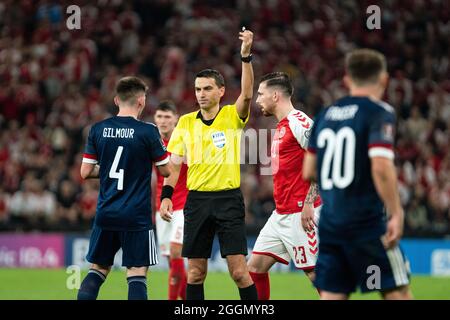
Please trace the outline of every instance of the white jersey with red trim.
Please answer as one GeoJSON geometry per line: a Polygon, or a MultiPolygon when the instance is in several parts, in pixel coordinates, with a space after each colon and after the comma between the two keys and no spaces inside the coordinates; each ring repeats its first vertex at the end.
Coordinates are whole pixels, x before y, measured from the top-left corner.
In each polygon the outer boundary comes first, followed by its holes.
{"type": "MultiPolygon", "coordinates": [[[[276,206],[276,212],[280,214],[290,214],[302,211],[304,205],[305,199],[310,187],[310,183],[304,180],[302,176],[302,171],[304,155],[308,144],[309,137],[313,122],[306,114],[301,111],[294,109],[283,119],[278,123],[272,145],[271,150],[272,170],[274,186],[274,198],[276,206]]],[[[316,207],[322,203],[318,196],[314,205],[316,207]]]]}

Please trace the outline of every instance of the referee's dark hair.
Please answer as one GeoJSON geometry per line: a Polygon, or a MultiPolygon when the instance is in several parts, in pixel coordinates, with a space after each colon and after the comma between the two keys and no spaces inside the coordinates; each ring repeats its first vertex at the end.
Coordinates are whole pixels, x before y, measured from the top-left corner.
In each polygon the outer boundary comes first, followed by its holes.
{"type": "Polygon", "coordinates": [[[346,72],[355,84],[360,86],[369,84],[373,84],[377,82],[382,72],[385,72],[387,68],[386,65],[386,60],[383,54],[375,50],[369,49],[357,49],[347,54],[345,58],[345,66],[346,72]]]}
{"type": "Polygon", "coordinates": [[[147,92],[148,88],[144,81],[137,77],[131,76],[127,76],[129,77],[124,77],[119,80],[116,86],[116,93],[120,100],[131,104],[135,104],[137,96],[143,93],[145,94],[147,92]]]}
{"type": "Polygon", "coordinates": [[[225,83],[224,78],[220,72],[214,69],[204,69],[196,74],[195,78],[213,78],[215,81],[216,85],[220,88],[224,87],[225,85],[225,83]]]}
{"type": "Polygon", "coordinates": [[[267,87],[276,87],[280,89],[284,94],[285,96],[290,97],[291,97],[294,91],[294,89],[292,83],[288,74],[284,72],[274,72],[267,74],[262,77],[260,82],[262,83],[264,82],[267,87]]]}
{"type": "Polygon", "coordinates": [[[170,111],[174,113],[175,114],[177,114],[177,110],[176,106],[174,102],[170,100],[164,100],[166,101],[161,101],[158,105],[157,104],[156,111],[160,110],[161,111],[170,111]]]}

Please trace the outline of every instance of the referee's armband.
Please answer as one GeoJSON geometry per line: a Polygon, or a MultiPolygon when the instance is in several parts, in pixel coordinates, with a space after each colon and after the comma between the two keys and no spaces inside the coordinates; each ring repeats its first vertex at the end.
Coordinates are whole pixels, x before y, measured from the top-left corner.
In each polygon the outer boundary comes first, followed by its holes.
{"type": "Polygon", "coordinates": [[[172,186],[168,185],[164,185],[162,188],[161,196],[160,199],[161,201],[166,198],[171,199],[174,191],[174,188],[172,186]]]}

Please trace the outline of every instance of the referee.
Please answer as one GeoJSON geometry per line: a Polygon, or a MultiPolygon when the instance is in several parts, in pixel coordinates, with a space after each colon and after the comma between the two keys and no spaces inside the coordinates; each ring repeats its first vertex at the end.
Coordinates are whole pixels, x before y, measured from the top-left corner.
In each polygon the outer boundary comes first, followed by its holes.
{"type": "Polygon", "coordinates": [[[244,203],[240,188],[240,142],[242,130],[248,121],[250,105],[253,94],[254,77],[251,62],[251,48],[253,40],[253,32],[243,29],[238,38],[242,41],[241,50],[242,70],[241,93],[235,104],[220,107],[219,103],[225,92],[224,78],[218,71],[210,69],[203,70],[195,76],[195,91],[200,110],[181,116],[168,145],[168,151],[171,152],[172,174],[164,180],[164,186],[162,191],[160,213],[163,220],[170,221],[172,217],[172,208],[171,195],[178,179],[182,161],[186,158],[188,167],[187,184],[189,192],[184,209],[185,220],[182,256],[188,258],[188,276],[186,292],[186,300],[204,300],[204,290],[203,285],[207,272],[207,259],[210,258],[214,235],[218,234],[221,256],[226,258],[230,275],[238,287],[241,300],[257,300],[257,291],[246,266],[247,245],[245,231],[245,214],[244,203]]]}

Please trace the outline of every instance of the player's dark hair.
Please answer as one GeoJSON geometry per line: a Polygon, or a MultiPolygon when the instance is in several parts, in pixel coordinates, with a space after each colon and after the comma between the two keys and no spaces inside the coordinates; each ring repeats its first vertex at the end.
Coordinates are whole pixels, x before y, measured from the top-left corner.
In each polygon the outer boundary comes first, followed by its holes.
{"type": "Polygon", "coordinates": [[[283,72],[273,72],[268,74],[267,74],[262,77],[260,82],[262,83],[265,82],[266,87],[278,87],[286,96],[291,97],[294,91],[294,89],[292,83],[288,74],[283,72]]]}
{"type": "Polygon", "coordinates": [[[137,77],[131,76],[127,76],[129,77],[124,77],[119,80],[116,86],[116,93],[119,97],[122,102],[128,102],[134,105],[137,95],[144,93],[145,94],[148,88],[144,81],[137,77]]]}
{"type": "Polygon", "coordinates": [[[161,111],[170,111],[174,113],[175,114],[177,114],[177,110],[176,106],[174,102],[170,100],[164,100],[166,101],[161,101],[156,108],[156,111],[160,110],[161,111]]]}
{"type": "Polygon", "coordinates": [[[220,88],[225,86],[225,83],[224,78],[220,72],[216,70],[212,69],[204,69],[196,74],[195,78],[213,78],[215,81],[216,85],[220,88]]]}
{"type": "Polygon", "coordinates": [[[346,72],[353,81],[358,85],[363,85],[375,83],[378,79],[381,73],[386,70],[386,60],[383,54],[375,50],[369,49],[357,49],[347,54],[345,60],[345,66],[346,72]]]}

